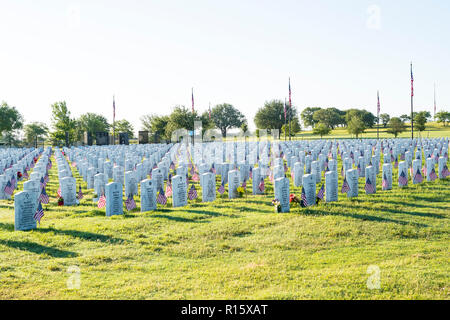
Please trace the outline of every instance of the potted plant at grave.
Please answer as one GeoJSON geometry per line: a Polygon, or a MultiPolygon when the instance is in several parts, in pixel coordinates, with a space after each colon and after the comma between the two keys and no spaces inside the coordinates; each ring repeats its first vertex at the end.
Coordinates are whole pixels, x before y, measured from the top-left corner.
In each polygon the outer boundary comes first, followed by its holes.
{"type": "Polygon", "coordinates": [[[241,186],[237,188],[237,194],[239,198],[242,198],[245,193],[245,189],[241,186]]]}
{"type": "Polygon", "coordinates": [[[280,213],[281,211],[281,204],[279,200],[277,199],[273,199],[272,202],[273,207],[274,205],[274,209],[276,213],[280,213]]]}
{"type": "Polygon", "coordinates": [[[22,174],[19,170],[17,173],[17,180],[20,181],[22,177],[22,174]]]}
{"type": "Polygon", "coordinates": [[[59,197],[58,200],[58,206],[63,206],[64,204],[64,199],[61,197],[59,197]]]}

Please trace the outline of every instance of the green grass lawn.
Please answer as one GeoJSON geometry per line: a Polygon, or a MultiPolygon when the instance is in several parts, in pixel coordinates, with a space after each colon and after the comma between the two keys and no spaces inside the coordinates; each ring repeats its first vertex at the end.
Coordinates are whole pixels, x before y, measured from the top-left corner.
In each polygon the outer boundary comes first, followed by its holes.
{"type": "MultiPolygon", "coordinates": [[[[450,137],[450,126],[443,126],[443,124],[435,122],[430,122],[426,124],[426,130],[419,133],[419,132],[414,131],[414,137],[430,138],[443,137],[450,137]]],[[[323,139],[338,139],[345,138],[350,139],[356,136],[349,134],[346,128],[337,128],[330,133],[330,135],[324,136],[323,139]]],[[[297,134],[296,139],[320,139],[320,136],[315,135],[310,131],[303,131],[297,134]]],[[[368,129],[359,138],[377,138],[377,130],[376,125],[374,128],[368,129]]],[[[379,138],[394,138],[393,135],[386,132],[387,129],[380,125],[379,130],[379,138]]],[[[406,131],[398,135],[398,138],[411,138],[411,128],[409,124],[407,124],[406,131]]],[[[280,138],[284,140],[284,135],[280,134],[280,138]]]]}
{"type": "MultiPolygon", "coordinates": [[[[276,214],[271,205],[273,192],[271,184],[266,183],[266,196],[251,196],[231,201],[225,196],[208,205],[193,201],[185,208],[171,209],[171,199],[167,207],[151,212],[141,213],[137,210],[122,216],[105,217],[105,210],[98,210],[92,202],[92,190],[86,192],[86,183],[82,183],[85,196],[78,207],[57,207],[55,198],[57,186],[56,162],[54,159],[47,191],[51,196],[51,204],[44,206],[45,216],[37,230],[26,232],[14,232],[13,201],[0,200],[0,299],[7,299],[449,299],[449,257],[450,179],[421,184],[399,189],[395,183],[392,191],[382,191],[379,174],[377,194],[369,196],[363,195],[363,179],[360,179],[360,196],[350,201],[341,194],[338,202],[321,204],[308,209],[292,208],[291,213],[276,214]],[[370,275],[367,271],[372,264],[380,268],[381,289],[368,289],[366,283],[370,275]],[[66,272],[70,266],[79,266],[81,273],[81,289],[67,289],[67,282],[73,274],[66,272]]],[[[291,191],[300,194],[301,189],[291,186],[291,191]]],[[[74,170],[78,182],[83,181],[74,170]]]]}

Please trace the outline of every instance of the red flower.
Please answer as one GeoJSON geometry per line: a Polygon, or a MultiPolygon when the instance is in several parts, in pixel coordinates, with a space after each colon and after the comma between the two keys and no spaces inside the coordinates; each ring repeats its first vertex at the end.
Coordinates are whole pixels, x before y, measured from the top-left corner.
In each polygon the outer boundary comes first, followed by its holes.
{"type": "Polygon", "coordinates": [[[290,200],[289,198],[290,203],[295,202],[293,203],[298,203],[300,202],[298,198],[295,194],[290,194],[290,200]]]}

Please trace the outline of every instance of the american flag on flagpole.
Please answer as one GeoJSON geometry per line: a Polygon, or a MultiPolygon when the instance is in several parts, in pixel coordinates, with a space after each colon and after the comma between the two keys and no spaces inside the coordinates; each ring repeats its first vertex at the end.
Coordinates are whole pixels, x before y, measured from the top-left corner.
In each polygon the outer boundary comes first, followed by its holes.
{"type": "Polygon", "coordinates": [[[34,215],[34,220],[38,222],[40,225],[40,222],[43,216],[44,216],[44,212],[41,202],[39,202],[38,205],[37,209],[34,215]]]}
{"type": "Polygon", "coordinates": [[[196,189],[194,185],[192,184],[190,189],[188,193],[188,198],[191,200],[193,200],[197,198],[198,197],[196,189]]]}
{"type": "Polygon", "coordinates": [[[167,201],[167,199],[164,193],[164,191],[162,187],[160,187],[159,193],[157,199],[157,203],[161,204],[162,205],[166,205],[167,201]]]}
{"type": "Polygon", "coordinates": [[[194,100],[193,87],[192,90],[192,113],[194,113],[194,100]]]}
{"type": "Polygon", "coordinates": [[[292,108],[291,93],[291,92],[290,77],[289,79],[289,108],[292,108]]]}
{"type": "Polygon", "coordinates": [[[413,78],[412,63],[411,61],[411,97],[415,96],[414,95],[413,84],[414,79],[413,78]]]}
{"type": "Polygon", "coordinates": [[[379,91],[377,91],[377,115],[379,118],[380,110],[380,104],[379,91]]]}

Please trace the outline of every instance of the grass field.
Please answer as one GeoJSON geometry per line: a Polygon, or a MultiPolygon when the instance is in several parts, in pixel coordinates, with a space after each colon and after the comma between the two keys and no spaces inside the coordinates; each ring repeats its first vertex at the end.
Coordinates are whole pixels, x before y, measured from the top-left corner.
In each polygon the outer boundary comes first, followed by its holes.
{"type": "MultiPolygon", "coordinates": [[[[435,122],[430,122],[426,124],[426,128],[423,132],[418,132],[414,131],[414,136],[417,137],[427,138],[446,137],[450,137],[450,126],[443,126],[443,124],[435,122]]],[[[330,135],[324,136],[323,139],[330,139],[355,138],[355,136],[348,133],[347,128],[337,128],[330,133],[330,135]]],[[[313,135],[312,131],[303,131],[297,134],[296,139],[320,139],[321,136],[313,135]]],[[[374,128],[368,129],[358,138],[377,138],[377,129],[375,126],[374,128]]],[[[386,132],[387,128],[383,128],[380,124],[379,131],[379,138],[394,138],[393,135],[386,132]]],[[[398,135],[398,138],[411,138],[411,127],[407,123],[406,131],[398,135]]],[[[280,133],[280,138],[285,138],[280,133]]]]}
{"type": "MultiPolygon", "coordinates": [[[[231,201],[227,199],[227,194],[210,204],[194,201],[184,208],[172,209],[170,199],[167,207],[144,213],[137,211],[109,218],[92,203],[92,189],[88,193],[85,184],[75,170],[74,175],[82,185],[85,196],[78,207],[56,207],[57,173],[55,159],[47,191],[51,197],[51,205],[44,205],[45,216],[37,230],[26,232],[14,232],[13,201],[4,200],[0,201],[0,299],[394,299],[448,299],[450,274],[449,257],[450,179],[414,185],[401,189],[394,184],[393,190],[382,192],[379,174],[377,194],[368,196],[363,193],[363,179],[360,179],[360,196],[350,201],[340,193],[338,203],[325,203],[306,209],[292,208],[290,213],[275,213],[271,204],[273,192],[271,184],[266,183],[266,195],[246,197],[231,201]],[[380,289],[367,289],[368,268],[373,265],[380,269],[380,289]],[[74,274],[68,272],[69,266],[76,266],[80,269],[81,289],[68,289],[67,282],[74,274]]],[[[302,189],[291,186],[291,191],[299,195],[302,189]]]]}

